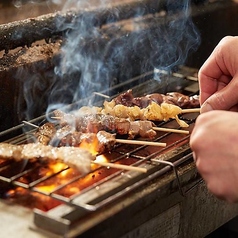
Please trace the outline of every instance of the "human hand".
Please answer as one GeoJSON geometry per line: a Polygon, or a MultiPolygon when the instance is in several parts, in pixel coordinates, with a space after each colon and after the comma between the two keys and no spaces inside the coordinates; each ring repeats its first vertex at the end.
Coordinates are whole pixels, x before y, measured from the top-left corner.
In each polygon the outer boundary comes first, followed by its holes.
{"type": "Polygon", "coordinates": [[[227,36],[221,40],[210,56],[200,69],[198,75],[200,86],[200,95],[201,111],[202,113],[207,111],[214,110],[223,110],[238,111],[238,37],[227,36]]]}
{"type": "Polygon", "coordinates": [[[216,196],[229,202],[238,202],[238,129],[238,113],[236,112],[214,110],[200,115],[198,117],[190,139],[190,146],[194,153],[194,156],[197,168],[207,185],[207,188],[216,196]]]}

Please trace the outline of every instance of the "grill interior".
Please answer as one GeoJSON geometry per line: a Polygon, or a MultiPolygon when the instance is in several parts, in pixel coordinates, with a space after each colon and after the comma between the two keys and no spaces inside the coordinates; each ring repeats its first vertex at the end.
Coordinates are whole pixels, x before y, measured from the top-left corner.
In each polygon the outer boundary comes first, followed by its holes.
{"type": "MultiPolygon", "coordinates": [[[[168,143],[165,148],[152,146],[127,145],[117,144],[113,150],[104,154],[108,161],[114,163],[134,166],[148,169],[147,173],[143,173],[135,171],[124,171],[119,169],[94,166],[91,172],[85,176],[81,174],[75,169],[69,168],[65,165],[60,167],[56,170],[52,169],[53,165],[49,162],[31,161],[23,161],[19,162],[9,161],[1,161],[0,176],[1,186],[4,188],[1,193],[1,197],[32,208],[36,208],[36,217],[41,216],[48,217],[47,213],[52,209],[57,207],[62,204],[65,204],[84,211],[77,212],[77,219],[83,217],[86,213],[98,210],[114,202],[158,177],[162,176],[171,171],[177,180],[177,187],[182,193],[177,167],[192,161],[192,156],[188,143],[190,135],[172,133],[158,132],[155,141],[168,143]]],[[[196,74],[196,70],[188,68],[181,68],[180,72],[168,75],[167,73],[162,76],[161,71],[159,76],[165,79],[160,81],[154,79],[157,75],[153,72],[131,79],[129,84],[116,86],[127,89],[132,85],[139,85],[132,88],[136,95],[143,95],[148,92],[152,88],[143,87],[143,84],[152,84],[155,92],[173,89],[191,95],[197,93],[198,88],[196,74]],[[170,79],[170,84],[165,83],[168,76],[170,79]]],[[[32,133],[36,130],[32,125],[40,125],[46,122],[45,115],[28,122],[24,122],[18,126],[9,130],[2,132],[1,136],[5,138],[9,133],[11,136],[13,131],[18,131],[18,135],[4,141],[15,144],[19,144],[32,142],[32,133]]],[[[185,114],[182,119],[190,125],[188,129],[191,132],[197,113],[185,114]]],[[[158,123],[158,126],[179,129],[179,126],[175,120],[158,123]]],[[[73,109],[76,105],[69,105],[73,109]]],[[[98,98],[96,98],[97,103],[99,104],[98,98]]],[[[112,87],[112,92],[116,89],[112,87]]],[[[81,105],[82,101],[77,104],[81,105]]]]}
{"type": "MultiPolygon", "coordinates": [[[[145,168],[147,169],[147,173],[143,173],[136,171],[128,171],[119,169],[96,166],[92,166],[92,171],[86,175],[82,175],[75,169],[70,168],[62,163],[53,163],[49,161],[24,161],[18,162],[2,160],[0,166],[0,178],[2,190],[1,197],[31,208],[35,208],[35,223],[44,229],[49,229],[47,225],[42,225],[42,218],[49,220],[54,223],[58,219],[51,217],[52,210],[58,209],[65,204],[74,209],[69,211],[67,225],[62,222],[61,226],[65,228],[60,232],[64,233],[76,220],[81,219],[89,213],[100,210],[130,194],[137,189],[149,183],[155,179],[171,173],[177,182],[175,186],[183,196],[182,184],[180,180],[179,167],[184,166],[192,162],[192,155],[188,144],[189,140],[189,135],[183,134],[158,132],[155,141],[168,143],[166,147],[130,145],[117,144],[113,150],[102,154],[107,158],[107,162],[145,168]],[[72,215],[77,209],[77,215],[72,215]]],[[[188,95],[193,95],[197,93],[198,87],[196,75],[196,70],[183,67],[180,70],[173,74],[164,73],[162,77],[166,80],[156,81],[156,72],[151,72],[134,78],[130,80],[129,84],[116,85],[116,87],[127,89],[132,85],[138,85],[131,88],[139,95],[143,95],[150,90],[150,93],[161,91],[179,91],[188,95]],[[153,87],[154,91],[147,87],[143,87],[143,83],[148,83],[148,79],[153,87]],[[163,84],[169,78],[170,84],[163,84]]],[[[27,122],[25,121],[16,127],[12,128],[1,133],[4,138],[9,134],[11,135],[14,131],[18,131],[19,135],[4,141],[15,144],[20,144],[33,142],[33,138],[32,133],[37,129],[32,125],[41,125],[46,122],[46,117],[42,116],[27,122]]],[[[190,125],[187,129],[191,132],[198,113],[191,113],[185,114],[181,117],[190,125]]],[[[179,129],[179,126],[175,120],[158,123],[158,126],[175,129],[179,129]]],[[[59,233],[57,226],[50,226],[53,232],[59,233]]],[[[100,100],[96,99],[97,104],[103,103],[104,98],[100,100]]],[[[76,108],[75,104],[68,107],[76,108]]],[[[110,90],[115,91],[115,87],[110,90]]],[[[81,105],[82,101],[77,104],[81,105]]],[[[93,95],[91,99],[95,99],[93,95]]],[[[65,214],[59,216],[65,216],[65,214]]]]}

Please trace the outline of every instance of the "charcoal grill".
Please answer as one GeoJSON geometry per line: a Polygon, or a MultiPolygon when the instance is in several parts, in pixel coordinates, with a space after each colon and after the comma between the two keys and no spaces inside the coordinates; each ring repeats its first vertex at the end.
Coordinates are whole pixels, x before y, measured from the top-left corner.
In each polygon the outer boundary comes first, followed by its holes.
{"type": "MultiPolygon", "coordinates": [[[[94,169],[87,177],[88,185],[84,187],[83,176],[74,171],[75,176],[46,191],[41,187],[49,184],[62,174],[71,169],[66,167],[48,175],[35,176],[47,164],[27,163],[18,164],[14,162],[0,163],[1,206],[1,217],[6,217],[1,224],[5,233],[9,223],[20,225],[11,227],[14,234],[22,234],[31,237],[148,237],[203,237],[235,216],[238,211],[237,206],[227,204],[214,198],[207,190],[196,170],[189,145],[189,135],[159,132],[155,140],[168,143],[168,147],[162,148],[149,146],[117,145],[115,149],[104,155],[114,163],[128,164],[149,169],[146,174],[103,167],[94,169]],[[69,186],[75,189],[82,185],[80,191],[64,193],[69,186]]],[[[84,19],[90,19],[93,26],[100,28],[100,35],[83,45],[86,55],[95,49],[95,41],[105,50],[105,43],[116,37],[110,49],[121,44],[126,37],[130,43],[134,36],[140,36],[141,31],[145,35],[154,31],[159,24],[164,30],[174,20],[183,17],[179,11],[173,11],[172,15],[167,14],[166,1],[151,1],[132,1],[101,9],[51,14],[3,25],[0,32],[2,56],[0,69],[2,102],[1,109],[5,117],[1,116],[0,135],[1,140],[16,144],[31,142],[34,129],[46,120],[45,113],[52,83],[62,78],[55,78],[53,71],[60,59],[60,48],[69,29],[56,27],[59,21],[69,23],[84,19]],[[44,87],[36,90],[31,99],[36,103],[29,106],[32,110],[30,114],[23,113],[29,105],[24,96],[24,83],[28,81],[30,86],[39,81],[44,87]],[[131,21],[142,7],[140,14],[132,26],[131,21]],[[17,39],[13,37],[13,32],[21,32],[21,36],[17,39]],[[29,75],[34,75],[33,80],[29,80],[29,75]]],[[[108,90],[100,88],[96,90],[112,98],[118,94],[132,88],[136,96],[154,92],[178,91],[188,95],[198,94],[197,71],[191,67],[179,66],[154,70],[154,65],[146,58],[153,49],[145,38],[141,38],[141,45],[145,46],[145,58],[140,60],[130,50],[125,61],[130,63],[131,70],[127,71],[128,65],[121,64],[121,61],[113,61],[112,69],[108,68],[107,74],[101,73],[100,77],[111,78],[108,90]]],[[[91,87],[86,98],[78,98],[74,102],[70,96],[65,102],[70,109],[77,108],[89,101],[94,105],[100,105],[104,99],[99,94],[93,94],[95,88],[91,87]]],[[[207,5],[206,11],[222,11],[229,6],[237,6],[229,1],[219,1],[207,5]]],[[[65,85],[70,89],[74,87],[80,77],[80,71],[64,75],[65,85]]],[[[197,114],[192,113],[183,115],[183,119],[190,124],[188,131],[192,131],[197,114]]],[[[174,120],[157,124],[164,127],[179,128],[174,120]]],[[[194,10],[195,19],[204,11],[204,6],[196,6],[194,10]]],[[[98,51],[94,56],[100,58],[102,51],[98,51]]],[[[104,59],[112,59],[110,54],[104,59]]]]}
{"type": "MultiPolygon", "coordinates": [[[[180,134],[168,133],[159,133],[155,141],[166,142],[168,147],[159,149],[151,146],[118,145],[112,152],[104,154],[106,158],[110,158],[110,162],[116,163],[127,164],[144,168],[149,171],[145,174],[133,171],[129,172],[111,168],[97,168],[84,178],[81,174],[77,174],[49,192],[42,191],[39,184],[54,184],[54,178],[65,172],[68,168],[64,168],[50,175],[41,176],[26,183],[24,178],[39,173],[39,164],[27,166],[19,172],[12,168],[21,167],[18,162],[15,166],[14,162],[8,164],[2,163],[0,178],[2,182],[28,190],[25,195],[23,191],[21,196],[25,196],[25,199],[19,199],[18,194],[12,196],[12,199],[21,203],[27,202],[30,197],[37,193],[49,198],[49,208],[39,200],[39,205],[41,209],[35,209],[35,215],[34,219],[36,226],[60,235],[68,235],[72,232],[75,221],[80,220],[94,212],[100,211],[109,205],[117,203],[118,199],[121,199],[141,187],[166,174],[170,174],[174,181],[173,189],[178,189],[182,197],[185,193],[182,188],[178,169],[180,165],[188,166],[192,161],[192,155],[188,144],[189,136],[180,134]],[[80,189],[81,190],[79,194],[64,195],[64,190],[70,186],[80,189]],[[58,218],[51,217],[52,209],[54,214],[57,210],[64,213],[62,214],[57,213],[58,218]],[[92,182],[87,186],[83,185],[88,178],[92,182]],[[79,188],[81,183],[83,188],[79,188]],[[57,200],[52,203],[51,200],[57,200]],[[53,182],[48,182],[53,179],[53,182]],[[11,170],[15,172],[8,172],[11,170]]],[[[45,115],[30,121],[25,121],[17,127],[8,130],[1,133],[2,137],[20,128],[24,133],[5,141],[14,144],[30,143],[34,141],[32,136],[36,126],[46,120],[45,115]]],[[[170,75],[171,81],[178,85],[178,79],[185,90],[197,90],[196,70],[187,69],[187,75],[186,79],[179,71],[170,75]]],[[[143,84],[148,82],[149,78],[155,89],[163,87],[159,82],[153,79],[154,73],[151,72],[139,77],[134,78],[129,81],[136,85],[139,81],[140,83],[132,89],[138,93],[145,93],[143,84]]],[[[191,126],[188,130],[191,131],[197,114],[193,113],[184,118],[191,126]]],[[[160,123],[160,126],[165,126],[169,128],[180,128],[176,121],[160,123]]],[[[80,224],[80,233],[85,231],[80,224]]],[[[6,194],[11,195],[7,188],[6,194]]],[[[163,77],[169,77],[166,73],[163,77]]],[[[110,89],[114,91],[115,87],[110,89]]],[[[91,97],[86,100],[92,100],[91,97]]],[[[100,100],[96,99],[97,103],[100,100]]],[[[38,196],[35,196],[36,201],[38,196]]]]}
{"type": "MultiPolygon", "coordinates": [[[[12,162],[7,164],[3,163],[1,167],[0,179],[5,195],[9,196],[11,201],[19,206],[33,207],[33,221],[28,224],[31,231],[46,237],[89,237],[109,237],[130,237],[140,231],[142,236],[151,236],[147,230],[149,226],[156,235],[161,235],[169,229],[168,237],[179,235],[179,224],[183,221],[182,229],[186,230],[184,213],[182,206],[188,206],[183,204],[191,196],[198,196],[197,191],[201,189],[198,199],[194,200],[200,204],[209,194],[205,189],[205,185],[197,173],[189,146],[189,135],[160,132],[155,140],[168,143],[167,148],[148,146],[118,145],[112,152],[104,154],[111,162],[131,165],[149,169],[146,174],[133,171],[126,171],[110,168],[95,168],[85,179],[92,181],[86,186],[81,174],[77,174],[55,187],[50,191],[41,188],[45,185],[50,186],[56,182],[55,178],[70,168],[65,168],[49,175],[44,175],[31,178],[31,174],[39,174],[39,164],[31,164],[25,167],[19,172],[22,167],[12,162]],[[65,192],[69,186],[78,191],[74,194],[65,192]],[[130,222],[124,221],[123,216],[129,217],[130,222]],[[109,223],[116,227],[111,230],[109,223]],[[30,182],[26,182],[25,177],[30,178],[30,182]],[[160,229],[156,228],[159,224],[160,229]]],[[[182,68],[175,73],[170,75],[171,82],[170,87],[176,88],[182,86],[183,92],[189,94],[195,94],[198,89],[196,71],[190,68],[182,68]]],[[[35,129],[33,125],[39,125],[46,120],[44,115],[30,121],[26,121],[15,127],[0,133],[4,137],[15,130],[25,132],[7,140],[7,142],[18,144],[30,142],[35,129]]],[[[163,89],[164,85],[152,78],[156,75],[152,72],[130,80],[137,86],[131,88],[139,93],[146,93],[143,83],[151,82],[155,91],[163,89]]],[[[195,112],[182,117],[190,124],[188,129],[191,133],[197,115],[195,112]]],[[[172,120],[161,123],[158,125],[173,128],[179,128],[176,122],[172,120]]],[[[217,206],[226,206],[227,211],[235,209],[223,204],[211,196],[209,200],[217,206]]],[[[231,213],[227,212],[226,217],[230,217],[231,213]]],[[[164,77],[169,77],[166,73],[164,77]]]]}

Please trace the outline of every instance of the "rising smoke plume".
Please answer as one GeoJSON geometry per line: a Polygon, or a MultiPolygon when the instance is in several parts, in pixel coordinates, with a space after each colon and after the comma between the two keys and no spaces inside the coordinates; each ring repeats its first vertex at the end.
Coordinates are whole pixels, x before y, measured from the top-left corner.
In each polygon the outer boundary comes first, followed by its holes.
{"type": "Polygon", "coordinates": [[[61,49],[61,53],[54,70],[53,82],[50,87],[47,112],[67,104],[76,102],[82,99],[89,97],[94,92],[107,91],[107,89],[116,84],[121,83],[135,76],[148,71],[156,69],[170,71],[174,70],[178,66],[184,64],[188,55],[191,50],[196,50],[200,41],[198,32],[191,19],[190,12],[190,2],[187,0],[172,0],[144,1],[148,3],[153,2],[155,7],[161,7],[161,11],[157,12],[150,9],[141,1],[137,1],[138,6],[132,5],[134,9],[126,8],[121,8],[120,5],[114,6],[116,1],[103,0],[99,1],[79,0],[81,1],[71,0],[66,1],[60,0],[50,0],[55,4],[62,6],[62,12],[68,11],[69,9],[75,12],[75,18],[69,22],[62,18],[57,19],[56,26],[64,32],[64,42],[61,49]],[[130,16],[129,19],[120,19],[127,15],[130,16]]]}

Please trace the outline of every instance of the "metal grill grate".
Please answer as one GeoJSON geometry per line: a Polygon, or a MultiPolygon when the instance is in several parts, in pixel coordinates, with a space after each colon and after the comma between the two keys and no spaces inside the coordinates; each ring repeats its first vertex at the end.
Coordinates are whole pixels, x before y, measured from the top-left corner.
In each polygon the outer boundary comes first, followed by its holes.
{"type": "MultiPolygon", "coordinates": [[[[119,197],[125,194],[132,189],[136,188],[147,182],[155,176],[165,173],[169,168],[160,170],[163,167],[168,166],[168,164],[161,165],[160,161],[167,160],[175,162],[178,157],[183,157],[183,154],[189,153],[188,140],[190,136],[184,135],[177,135],[170,133],[162,133],[162,131],[154,141],[167,142],[167,148],[155,148],[152,146],[118,145],[113,151],[105,155],[106,158],[109,157],[111,162],[124,164],[129,162],[130,165],[146,168],[149,171],[145,174],[141,174],[140,172],[130,171],[128,172],[116,169],[101,168],[97,168],[87,175],[86,177],[79,174],[71,178],[50,191],[43,191],[39,187],[40,185],[49,183],[62,173],[69,169],[68,166],[58,171],[48,175],[44,175],[29,182],[24,179],[25,178],[37,173],[41,165],[37,162],[24,165],[24,161],[22,162],[23,170],[19,172],[18,171],[9,173],[10,169],[12,172],[16,166],[19,166],[19,162],[8,162],[7,164],[3,163],[0,169],[0,180],[4,182],[36,192],[46,196],[49,196],[62,202],[72,204],[92,211],[97,209],[119,197]],[[64,191],[65,188],[73,184],[86,183],[82,180],[89,179],[94,180],[96,175],[102,177],[99,181],[98,181],[81,190],[80,192],[68,197],[60,193],[60,191],[64,191]],[[108,173],[105,177],[100,174],[108,173]]],[[[23,135],[8,141],[11,143],[25,143],[29,141],[30,135],[27,136],[23,135]]],[[[169,127],[175,122],[168,122],[165,126],[169,127]]],[[[183,158],[181,162],[176,162],[176,166],[185,161],[183,158]]]]}
{"type": "MultiPolygon", "coordinates": [[[[51,164],[39,161],[24,161],[20,162],[8,161],[3,161],[0,164],[0,183],[4,183],[5,191],[9,196],[9,191],[20,188],[27,192],[27,196],[35,198],[41,197],[42,206],[36,206],[35,213],[35,222],[38,226],[42,226],[42,219],[53,222],[59,222],[63,230],[59,232],[64,234],[70,225],[76,220],[83,217],[86,213],[96,211],[114,202],[157,178],[164,176],[168,173],[172,173],[175,179],[181,196],[183,192],[178,169],[181,165],[192,162],[192,157],[189,145],[189,135],[163,132],[157,132],[157,136],[154,141],[164,142],[168,145],[165,148],[145,145],[127,145],[117,144],[113,150],[104,154],[104,155],[110,162],[146,168],[148,173],[142,173],[135,171],[127,171],[113,168],[101,167],[93,168],[91,172],[84,176],[74,169],[70,168],[66,165],[58,170],[50,173],[42,173],[42,168],[47,170],[51,164]],[[68,206],[77,209],[77,215],[71,216],[72,211],[67,215],[62,216],[70,216],[69,220],[59,219],[49,215],[54,207],[58,208],[60,204],[68,206]],[[48,202],[54,206],[49,208],[43,205],[48,202]],[[63,177],[64,172],[72,175],[68,177],[63,177]],[[49,186],[50,190],[41,189],[45,186],[49,186]],[[72,189],[68,193],[68,188],[72,189]]],[[[5,137],[7,135],[20,130],[24,132],[12,138],[10,137],[6,142],[15,144],[19,144],[32,142],[32,133],[35,129],[32,125],[39,125],[46,120],[44,115],[29,122],[25,122],[0,134],[5,137]]],[[[179,84],[188,87],[196,82],[195,77],[189,79],[178,72],[170,77],[172,77],[170,86],[179,84]],[[177,82],[175,80],[184,82],[185,83],[177,82]]],[[[137,78],[132,80],[133,84],[138,85],[132,89],[140,94],[149,92],[141,92],[143,83],[145,83],[152,74],[137,78]],[[141,84],[135,84],[138,80],[141,84]]],[[[191,133],[197,113],[186,114],[183,118],[190,125],[188,129],[191,133]]],[[[170,121],[159,123],[158,126],[176,129],[180,128],[175,120],[170,121]]],[[[163,92],[163,86],[157,80],[150,79],[156,87],[153,87],[155,91],[163,92]]],[[[116,87],[128,89],[128,85],[120,85],[116,87]]],[[[111,91],[115,91],[114,87],[111,91]]],[[[29,197],[25,200],[29,201],[29,197]]]]}

